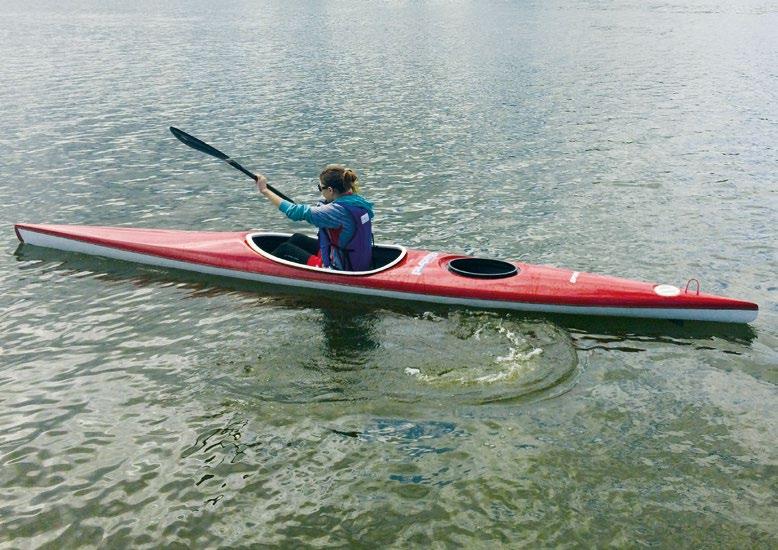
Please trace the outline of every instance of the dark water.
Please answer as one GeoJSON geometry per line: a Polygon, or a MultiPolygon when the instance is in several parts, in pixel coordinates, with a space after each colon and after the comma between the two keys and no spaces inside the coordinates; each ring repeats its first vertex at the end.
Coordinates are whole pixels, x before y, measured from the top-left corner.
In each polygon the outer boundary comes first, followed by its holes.
{"type": "Polygon", "coordinates": [[[0,547],[40,547],[190,545],[555,547],[618,546],[765,548],[777,546],[778,231],[778,4],[769,1],[543,2],[227,2],[11,2],[0,5],[0,217],[5,236],[0,273],[0,547]],[[11,225],[18,221],[222,230],[255,227],[288,231],[292,226],[262,201],[244,176],[179,144],[166,130],[172,124],[191,132],[268,175],[274,186],[304,202],[315,199],[315,175],[326,162],[346,162],[357,170],[377,211],[379,241],[507,258],[676,284],[698,277],[704,289],[759,302],[760,318],[749,327],[535,316],[447,309],[305,294],[17,246],[11,225]]]}

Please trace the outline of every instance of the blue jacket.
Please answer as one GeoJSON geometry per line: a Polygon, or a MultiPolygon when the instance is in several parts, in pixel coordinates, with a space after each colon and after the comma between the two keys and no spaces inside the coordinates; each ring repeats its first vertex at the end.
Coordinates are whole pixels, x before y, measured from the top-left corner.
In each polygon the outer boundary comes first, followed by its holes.
{"type": "MultiPolygon", "coordinates": [[[[352,206],[366,210],[371,220],[374,218],[373,205],[361,196],[354,194],[341,196],[331,203],[320,203],[315,206],[300,204],[294,204],[287,201],[282,201],[278,209],[293,221],[305,221],[321,229],[336,229],[341,228],[337,245],[344,248],[352,239],[356,228],[354,218],[344,206],[352,206]]],[[[345,269],[336,256],[332,267],[336,269],[345,269]]],[[[322,259],[328,258],[331,250],[322,250],[322,259]]],[[[326,266],[328,260],[324,260],[326,266]]]]}

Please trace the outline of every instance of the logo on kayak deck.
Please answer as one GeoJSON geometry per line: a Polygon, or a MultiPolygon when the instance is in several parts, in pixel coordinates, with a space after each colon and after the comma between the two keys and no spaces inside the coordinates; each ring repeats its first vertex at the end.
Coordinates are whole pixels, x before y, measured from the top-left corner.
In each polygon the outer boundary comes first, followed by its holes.
{"type": "Polygon", "coordinates": [[[433,261],[440,255],[436,252],[432,252],[427,254],[420,260],[418,264],[412,271],[412,275],[421,275],[423,270],[429,263],[433,261]]]}

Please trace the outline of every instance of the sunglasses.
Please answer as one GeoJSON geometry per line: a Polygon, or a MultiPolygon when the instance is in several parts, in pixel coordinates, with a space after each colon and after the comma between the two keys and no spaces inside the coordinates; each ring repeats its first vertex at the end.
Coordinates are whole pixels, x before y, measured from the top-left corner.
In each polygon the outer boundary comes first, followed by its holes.
{"type": "Polygon", "coordinates": [[[331,186],[322,186],[321,184],[317,184],[318,190],[321,192],[325,189],[329,188],[331,186]]]}

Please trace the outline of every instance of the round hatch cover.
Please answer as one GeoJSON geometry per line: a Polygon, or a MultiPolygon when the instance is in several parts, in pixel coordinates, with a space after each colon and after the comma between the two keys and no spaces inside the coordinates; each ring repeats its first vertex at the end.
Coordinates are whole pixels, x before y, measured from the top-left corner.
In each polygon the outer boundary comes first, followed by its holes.
{"type": "Polygon", "coordinates": [[[664,284],[654,286],[654,290],[657,295],[664,297],[674,297],[680,295],[681,291],[678,287],[672,285],[664,284]]]}

